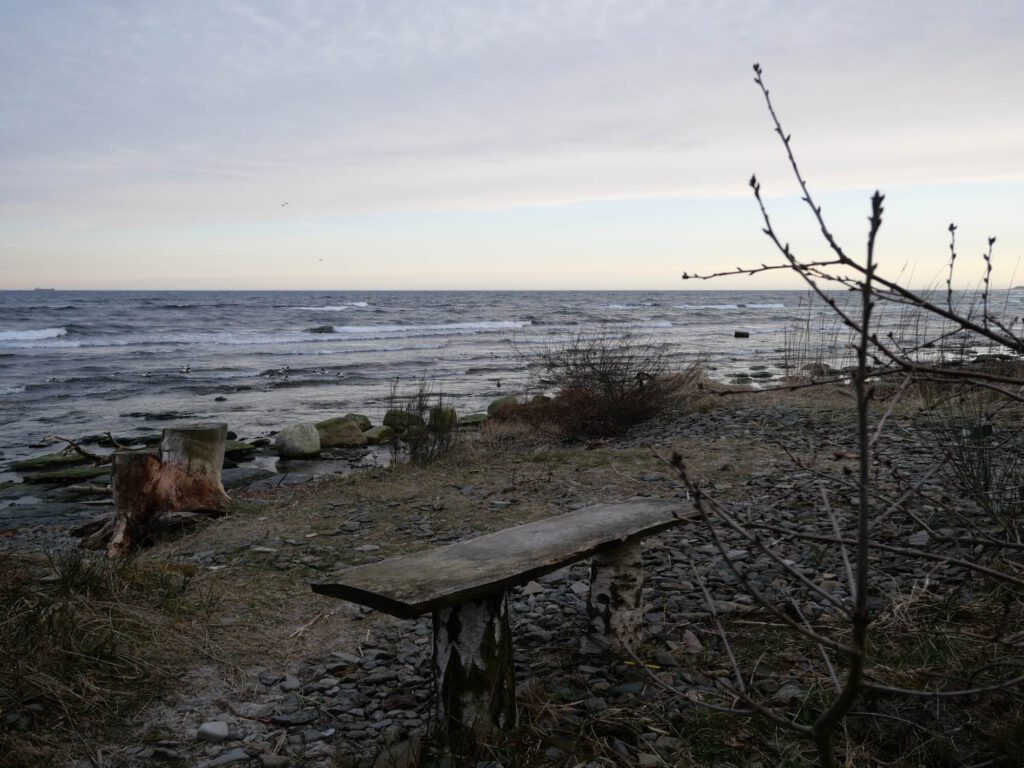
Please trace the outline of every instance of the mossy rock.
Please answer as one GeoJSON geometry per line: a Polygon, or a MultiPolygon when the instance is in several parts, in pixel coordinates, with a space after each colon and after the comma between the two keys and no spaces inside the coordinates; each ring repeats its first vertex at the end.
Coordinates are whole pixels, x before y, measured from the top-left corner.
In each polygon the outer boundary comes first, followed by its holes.
{"type": "Polygon", "coordinates": [[[488,416],[493,416],[502,410],[518,405],[519,401],[517,397],[513,395],[507,395],[494,400],[488,405],[487,412],[488,416]]]}
{"type": "Polygon", "coordinates": [[[445,431],[450,431],[456,428],[458,424],[458,416],[454,407],[436,406],[430,409],[428,423],[429,429],[436,432],[445,431]]]}
{"type": "Polygon", "coordinates": [[[344,447],[357,447],[365,445],[367,441],[363,434],[362,430],[357,423],[345,417],[338,417],[318,422],[315,426],[320,438],[320,447],[326,449],[344,447]]]}
{"type": "Polygon", "coordinates": [[[483,423],[489,418],[487,413],[483,412],[477,412],[460,417],[458,423],[460,427],[472,427],[481,425],[483,423]]]}
{"type": "Polygon", "coordinates": [[[396,434],[393,428],[383,425],[377,427],[373,427],[363,432],[364,437],[367,439],[368,444],[372,445],[385,444],[389,443],[395,438],[396,434]]]}
{"type": "Polygon", "coordinates": [[[399,433],[401,433],[411,428],[421,427],[425,426],[424,420],[419,414],[411,413],[401,409],[391,409],[386,412],[383,421],[384,425],[390,427],[399,433]]]}
{"type": "Polygon", "coordinates": [[[225,446],[225,455],[234,458],[241,458],[256,451],[256,447],[252,444],[236,440],[227,440],[225,446]]]}
{"type": "Polygon", "coordinates": [[[40,484],[50,484],[67,485],[104,477],[109,477],[111,470],[110,465],[94,466],[83,466],[69,467],[59,470],[34,474],[26,474],[24,478],[25,483],[40,484]]]}
{"type": "Polygon", "coordinates": [[[12,463],[12,470],[23,473],[33,473],[54,471],[60,469],[92,463],[90,459],[77,453],[68,453],[60,452],[40,456],[12,463]]]}
{"type": "Polygon", "coordinates": [[[360,414],[349,413],[342,418],[352,421],[357,424],[362,433],[372,428],[372,422],[367,416],[360,414]]]}

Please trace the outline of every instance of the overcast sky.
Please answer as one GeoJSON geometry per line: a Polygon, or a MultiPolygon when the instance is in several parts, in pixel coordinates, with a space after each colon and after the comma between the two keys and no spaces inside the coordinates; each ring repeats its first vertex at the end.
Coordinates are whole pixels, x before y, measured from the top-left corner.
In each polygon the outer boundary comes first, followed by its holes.
{"type": "Polygon", "coordinates": [[[747,182],[757,172],[784,236],[809,258],[822,250],[811,220],[796,202],[795,188],[750,69],[758,60],[804,169],[836,231],[852,252],[862,252],[870,192],[886,192],[888,214],[879,243],[882,266],[892,275],[904,269],[917,285],[941,278],[950,220],[959,223],[964,285],[976,280],[986,236],[997,235],[997,281],[1024,284],[1024,201],[1024,3],[913,1],[522,0],[194,2],[0,2],[0,288],[313,288],[320,289],[797,287],[780,276],[697,286],[681,283],[681,273],[771,260],[747,182]]]}

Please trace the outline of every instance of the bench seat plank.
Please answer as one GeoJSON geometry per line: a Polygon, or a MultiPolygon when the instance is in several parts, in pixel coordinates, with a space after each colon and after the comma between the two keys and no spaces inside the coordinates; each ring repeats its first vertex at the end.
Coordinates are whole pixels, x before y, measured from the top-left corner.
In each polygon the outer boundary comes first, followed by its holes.
{"type": "Polygon", "coordinates": [[[662,531],[687,518],[682,500],[635,499],[593,506],[434,549],[347,569],[338,574],[336,582],[311,584],[314,592],[354,602],[403,618],[414,618],[424,613],[482,598],[583,559],[603,550],[662,531]]]}

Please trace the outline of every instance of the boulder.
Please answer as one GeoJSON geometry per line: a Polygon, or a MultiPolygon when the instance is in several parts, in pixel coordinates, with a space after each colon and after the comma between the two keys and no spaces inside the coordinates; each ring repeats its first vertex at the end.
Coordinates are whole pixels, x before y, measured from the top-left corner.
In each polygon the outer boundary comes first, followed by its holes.
{"type": "Polygon", "coordinates": [[[458,423],[460,427],[478,426],[488,419],[488,414],[483,412],[477,412],[460,417],[458,423]]]}
{"type": "Polygon", "coordinates": [[[424,427],[424,421],[420,415],[406,411],[402,409],[391,409],[386,412],[383,420],[383,424],[400,433],[412,427],[424,427]]]}
{"type": "Polygon", "coordinates": [[[367,440],[358,424],[347,417],[338,417],[319,422],[314,426],[318,433],[320,448],[325,449],[343,447],[356,447],[366,445],[367,440]]]}
{"type": "Polygon", "coordinates": [[[505,408],[509,408],[518,404],[518,398],[513,395],[508,395],[496,399],[491,402],[487,409],[487,413],[489,416],[493,416],[505,408]]]}
{"type": "Polygon", "coordinates": [[[383,425],[371,428],[363,432],[363,434],[369,444],[373,445],[390,443],[394,438],[396,433],[392,428],[383,425]]]}
{"type": "Polygon", "coordinates": [[[354,422],[359,426],[360,430],[364,432],[372,428],[372,422],[366,415],[350,413],[344,416],[344,418],[354,422]]]}
{"type": "Polygon", "coordinates": [[[456,428],[458,424],[458,416],[454,407],[436,406],[430,409],[428,425],[431,430],[437,432],[450,431],[456,428]]]}
{"type": "Polygon", "coordinates": [[[310,423],[300,423],[287,426],[278,433],[274,440],[274,449],[281,458],[305,458],[318,455],[321,449],[319,433],[315,425],[310,423]]]}

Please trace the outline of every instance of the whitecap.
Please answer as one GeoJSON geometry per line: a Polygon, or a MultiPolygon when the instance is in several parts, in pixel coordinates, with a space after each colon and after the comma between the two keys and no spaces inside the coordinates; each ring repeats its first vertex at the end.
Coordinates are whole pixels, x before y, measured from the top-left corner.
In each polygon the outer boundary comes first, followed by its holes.
{"type": "Polygon", "coordinates": [[[675,306],[679,309],[715,310],[730,310],[739,309],[741,305],[735,304],[682,304],[675,306]]]}
{"type": "Polygon", "coordinates": [[[0,387],[0,396],[24,393],[26,389],[25,386],[15,386],[11,387],[0,387]]]}
{"type": "Polygon", "coordinates": [[[296,309],[308,311],[326,311],[335,312],[346,311],[352,309],[363,309],[371,307],[368,302],[352,302],[347,304],[319,306],[318,307],[308,306],[304,306],[296,307],[296,309]]]}
{"type": "Polygon", "coordinates": [[[395,336],[406,336],[429,335],[439,333],[463,334],[470,333],[484,333],[488,332],[523,328],[531,325],[530,321],[481,321],[477,322],[469,322],[427,325],[388,325],[366,326],[334,326],[334,333],[339,334],[369,334],[371,338],[389,338],[395,336]]]}
{"type": "Polygon", "coordinates": [[[33,330],[11,331],[0,331],[0,341],[30,341],[56,338],[67,334],[67,330],[64,326],[63,327],[49,328],[33,330]]]}

